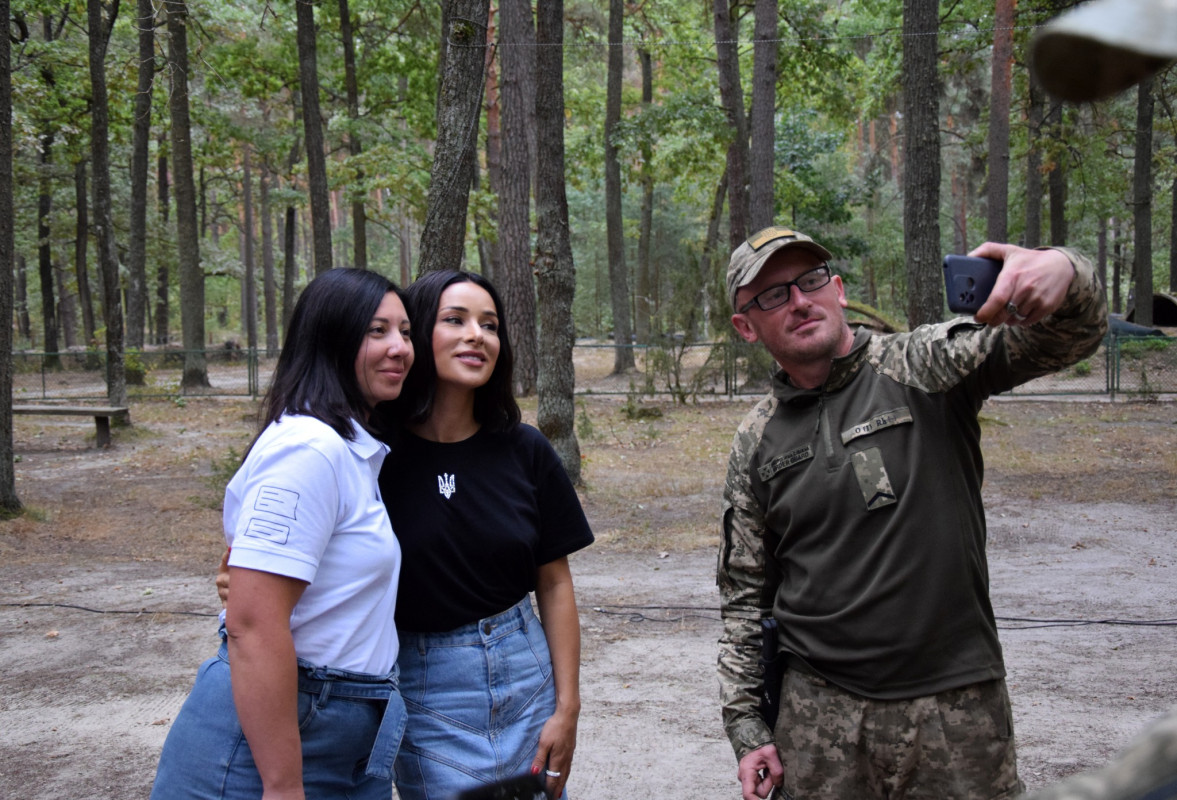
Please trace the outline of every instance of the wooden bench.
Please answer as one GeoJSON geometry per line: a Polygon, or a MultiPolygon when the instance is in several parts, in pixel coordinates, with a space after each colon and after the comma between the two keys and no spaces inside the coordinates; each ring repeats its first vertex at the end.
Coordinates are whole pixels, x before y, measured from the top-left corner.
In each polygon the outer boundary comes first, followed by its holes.
{"type": "Polygon", "coordinates": [[[96,438],[98,447],[103,448],[109,446],[111,440],[110,431],[110,421],[112,417],[124,419],[129,418],[129,409],[125,407],[93,406],[34,405],[12,405],[12,411],[13,415],[51,415],[93,417],[95,421],[97,433],[96,438]]]}

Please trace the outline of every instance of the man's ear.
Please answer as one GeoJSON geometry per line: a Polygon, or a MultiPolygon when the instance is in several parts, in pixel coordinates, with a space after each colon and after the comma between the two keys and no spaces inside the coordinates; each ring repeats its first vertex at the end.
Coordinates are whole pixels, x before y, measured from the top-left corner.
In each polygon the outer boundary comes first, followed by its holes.
{"type": "Polygon", "coordinates": [[[731,321],[738,334],[746,341],[750,343],[754,343],[758,341],[758,337],[755,331],[750,324],[745,314],[736,313],[731,316],[731,321]]]}
{"type": "Polygon", "coordinates": [[[839,304],[844,308],[848,307],[848,301],[845,294],[844,285],[840,276],[835,274],[832,278],[837,290],[838,300],[839,304]]]}

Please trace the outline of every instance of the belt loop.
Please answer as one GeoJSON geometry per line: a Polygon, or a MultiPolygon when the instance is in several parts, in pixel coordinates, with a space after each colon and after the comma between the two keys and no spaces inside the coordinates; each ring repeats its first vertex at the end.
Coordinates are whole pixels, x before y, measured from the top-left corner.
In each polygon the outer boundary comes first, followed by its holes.
{"type": "Polygon", "coordinates": [[[329,679],[325,679],[319,694],[319,708],[325,708],[330,700],[333,681],[329,679]]]}

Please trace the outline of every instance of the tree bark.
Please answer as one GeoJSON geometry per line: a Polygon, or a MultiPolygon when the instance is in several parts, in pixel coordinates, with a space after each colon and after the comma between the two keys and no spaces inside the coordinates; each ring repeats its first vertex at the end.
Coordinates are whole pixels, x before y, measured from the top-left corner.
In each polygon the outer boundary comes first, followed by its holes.
{"type": "Polygon", "coordinates": [[[731,131],[732,140],[727,151],[729,223],[729,240],[733,251],[748,238],[749,216],[748,179],[750,160],[747,125],[744,108],[744,99],[740,77],[737,45],[738,29],[733,20],[729,0],[715,0],[713,5],[719,88],[722,103],[731,131]]]}
{"type": "Polygon", "coordinates": [[[752,232],[771,226],[775,219],[774,179],[775,175],[775,103],[779,46],[778,19],[778,0],[756,0],[754,11],[754,55],[750,131],[751,135],[749,189],[749,226],[752,232]]]}
{"type": "Polygon", "coordinates": [[[308,177],[312,230],[314,274],[320,275],[332,268],[331,219],[324,144],[323,126],[320,112],[314,13],[315,0],[299,0],[296,4],[297,45],[301,96],[308,168],[308,177]]]}
{"type": "Polygon", "coordinates": [[[127,345],[131,348],[141,349],[145,343],[148,296],[146,269],[146,245],[147,199],[152,92],[155,71],[154,50],[154,11],[153,0],[137,0],[137,11],[134,26],[138,32],[138,82],[133,111],[131,167],[130,174],[130,228],[128,254],[127,318],[127,345]]]}
{"type": "Polygon", "coordinates": [[[200,258],[197,222],[197,203],[191,144],[188,83],[188,54],[186,29],[188,12],[185,0],[165,0],[169,41],[169,62],[171,78],[169,105],[171,120],[171,142],[175,188],[182,336],[185,353],[181,389],[195,389],[209,386],[204,340],[205,282],[200,258]]]}
{"type": "Polygon", "coordinates": [[[994,24],[994,43],[991,68],[991,92],[988,140],[987,237],[990,241],[1005,242],[1008,237],[1008,211],[1010,112],[1012,47],[1015,0],[997,0],[994,24]]]}
{"type": "Polygon", "coordinates": [[[111,30],[118,12],[119,1],[115,0],[109,7],[108,16],[104,19],[104,4],[99,0],[88,0],[89,48],[89,69],[91,84],[91,155],[93,175],[93,209],[99,266],[103,279],[103,305],[106,330],[106,364],[107,398],[111,406],[125,406],[127,402],[124,350],[124,332],[118,259],[112,209],[109,154],[109,111],[105,75],[105,56],[111,30]]]}
{"type": "Polygon", "coordinates": [[[242,163],[243,181],[242,205],[244,217],[242,235],[244,261],[243,268],[243,300],[242,317],[245,329],[247,346],[250,351],[255,351],[258,345],[257,324],[257,296],[254,237],[254,215],[252,184],[252,170],[251,147],[247,142],[244,146],[242,163]]]}
{"type": "Polygon", "coordinates": [[[287,331],[295,302],[295,287],[297,276],[297,267],[295,238],[296,210],[293,206],[287,206],[285,212],[285,217],[283,229],[283,248],[284,256],[282,310],[282,328],[283,332],[287,331]]]}
{"type": "Polygon", "coordinates": [[[75,166],[75,257],[74,262],[76,283],[83,326],[83,337],[85,346],[91,346],[95,341],[96,326],[88,275],[88,250],[89,234],[88,201],[86,161],[80,160],[75,166]]]}
{"type": "Polygon", "coordinates": [[[52,150],[55,136],[51,133],[43,133],[40,138],[40,160],[38,206],[38,269],[42,307],[45,360],[46,368],[61,369],[58,320],[53,280],[51,219],[53,189],[50,173],[52,165],[52,150]]]}
{"type": "Polygon", "coordinates": [[[537,373],[535,291],[531,261],[530,222],[530,199],[531,177],[527,130],[535,107],[535,86],[528,83],[529,32],[531,25],[531,0],[499,0],[502,46],[499,52],[501,68],[500,86],[502,94],[502,170],[499,199],[499,230],[498,287],[503,296],[507,314],[507,322],[515,359],[514,380],[516,394],[527,397],[535,392],[537,373]]]}
{"type": "MultiPolygon", "coordinates": [[[[348,135],[349,154],[355,159],[362,154],[362,143],[356,128],[359,121],[359,96],[355,62],[355,47],[348,0],[339,0],[339,8],[345,72],[345,89],[349,119],[352,127],[348,135]]],[[[351,191],[351,206],[353,230],[353,244],[354,264],[358,269],[368,269],[368,246],[366,232],[366,213],[364,193],[362,189],[364,177],[362,170],[357,170],[356,182],[361,189],[351,191]]]]}
{"type": "Polygon", "coordinates": [[[431,172],[427,216],[421,236],[418,275],[441,269],[460,269],[463,262],[469,190],[472,185],[475,149],[483,90],[485,24],[489,11],[489,0],[443,0],[443,50],[437,109],[437,138],[431,172]]]}
{"type": "Polygon", "coordinates": [[[1031,75],[1029,83],[1028,98],[1028,147],[1026,168],[1025,225],[1023,245],[1028,248],[1036,248],[1041,244],[1042,236],[1042,155],[1041,150],[1042,128],[1044,113],[1044,101],[1041,89],[1031,75]]]}
{"type": "Polygon", "coordinates": [[[545,311],[540,320],[538,338],[539,352],[537,424],[541,432],[548,438],[574,484],[581,484],[581,458],[574,425],[574,390],[575,380],[572,354],[575,337],[572,308],[575,285],[575,271],[570,239],[564,169],[563,25],[563,0],[543,0],[538,6],[537,20],[536,117],[537,159],[536,192],[537,240],[536,252],[537,286],[540,305],[545,311]]]}
{"type": "MultiPolygon", "coordinates": [[[[166,259],[160,258],[156,273],[155,322],[155,344],[162,346],[169,343],[170,308],[169,299],[169,266],[166,259]]],[[[161,135],[160,150],[157,164],[158,208],[161,220],[166,227],[169,219],[168,162],[164,150],[164,141],[161,135]]]]}
{"type": "Polygon", "coordinates": [[[634,368],[635,364],[631,343],[631,322],[629,300],[628,273],[625,254],[620,166],[617,147],[613,140],[614,132],[621,119],[621,98],[623,63],[623,41],[624,0],[609,0],[609,13],[607,95],[605,122],[605,187],[608,267],[615,342],[613,374],[621,374],[634,368]]]}
{"type": "Polygon", "coordinates": [[[1138,83],[1138,91],[1133,185],[1134,227],[1134,323],[1150,328],[1153,324],[1152,215],[1152,144],[1154,99],[1152,95],[1153,78],[1149,77],[1138,83]]]}
{"type": "Polygon", "coordinates": [[[1170,237],[1170,249],[1169,292],[1177,295],[1177,177],[1175,177],[1171,188],[1172,202],[1170,237]]]}
{"type": "Polygon", "coordinates": [[[902,83],[905,100],[906,143],[903,176],[904,206],[904,234],[906,243],[907,299],[907,315],[910,328],[941,320],[943,305],[939,211],[940,176],[938,46],[938,3],[934,0],[904,0],[903,27],[902,83]]]}
{"type": "MultiPolygon", "coordinates": [[[[11,125],[7,122],[12,116],[11,51],[9,36],[0,36],[0,119],[6,122],[0,125],[0,313],[3,319],[11,320],[13,312],[14,221],[14,209],[13,151],[11,125]]],[[[13,445],[12,404],[13,370],[12,352],[13,338],[11,324],[0,325],[0,508],[5,516],[14,516],[22,510],[22,504],[16,492],[13,445]]],[[[10,0],[0,0],[0,19],[10,20],[10,0]]]]}
{"type": "MultiPolygon", "coordinates": [[[[649,344],[651,340],[651,320],[655,305],[655,289],[651,276],[652,270],[650,260],[653,218],[654,184],[652,167],[653,149],[648,136],[643,136],[641,145],[642,161],[639,177],[642,191],[637,257],[636,286],[634,301],[636,341],[640,344],[649,344]]],[[[641,98],[643,113],[647,113],[652,105],[652,59],[648,50],[643,49],[638,52],[642,82],[641,98]]]]}
{"type": "Polygon", "coordinates": [[[32,337],[31,324],[28,308],[27,279],[27,265],[23,254],[16,257],[16,265],[15,306],[17,329],[21,336],[30,341],[32,337]]]}
{"type": "Polygon", "coordinates": [[[273,211],[270,195],[270,187],[274,176],[263,163],[260,179],[261,211],[262,261],[263,275],[263,296],[265,308],[266,357],[272,357],[278,354],[279,342],[278,317],[276,303],[277,298],[273,241],[273,211]]]}
{"type": "MultiPolygon", "coordinates": [[[[486,78],[485,101],[486,129],[485,159],[487,180],[490,192],[497,197],[501,197],[502,146],[501,125],[501,109],[499,97],[499,80],[493,46],[496,36],[495,19],[496,9],[492,8],[488,17],[487,34],[487,51],[485,61],[486,78]]],[[[480,232],[478,243],[482,273],[487,279],[498,283],[498,247],[480,232]]],[[[499,229],[497,211],[492,206],[487,212],[489,227],[495,231],[499,229]]]]}

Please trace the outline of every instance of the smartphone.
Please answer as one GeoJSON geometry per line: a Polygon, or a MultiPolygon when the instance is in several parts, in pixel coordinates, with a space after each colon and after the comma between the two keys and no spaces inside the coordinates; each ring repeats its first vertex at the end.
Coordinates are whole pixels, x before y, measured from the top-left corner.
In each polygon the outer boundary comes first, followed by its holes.
{"type": "Polygon", "coordinates": [[[1002,262],[994,259],[957,255],[947,255],[943,261],[944,276],[949,309],[956,313],[976,313],[989,297],[1002,266],[1002,262]]]}

